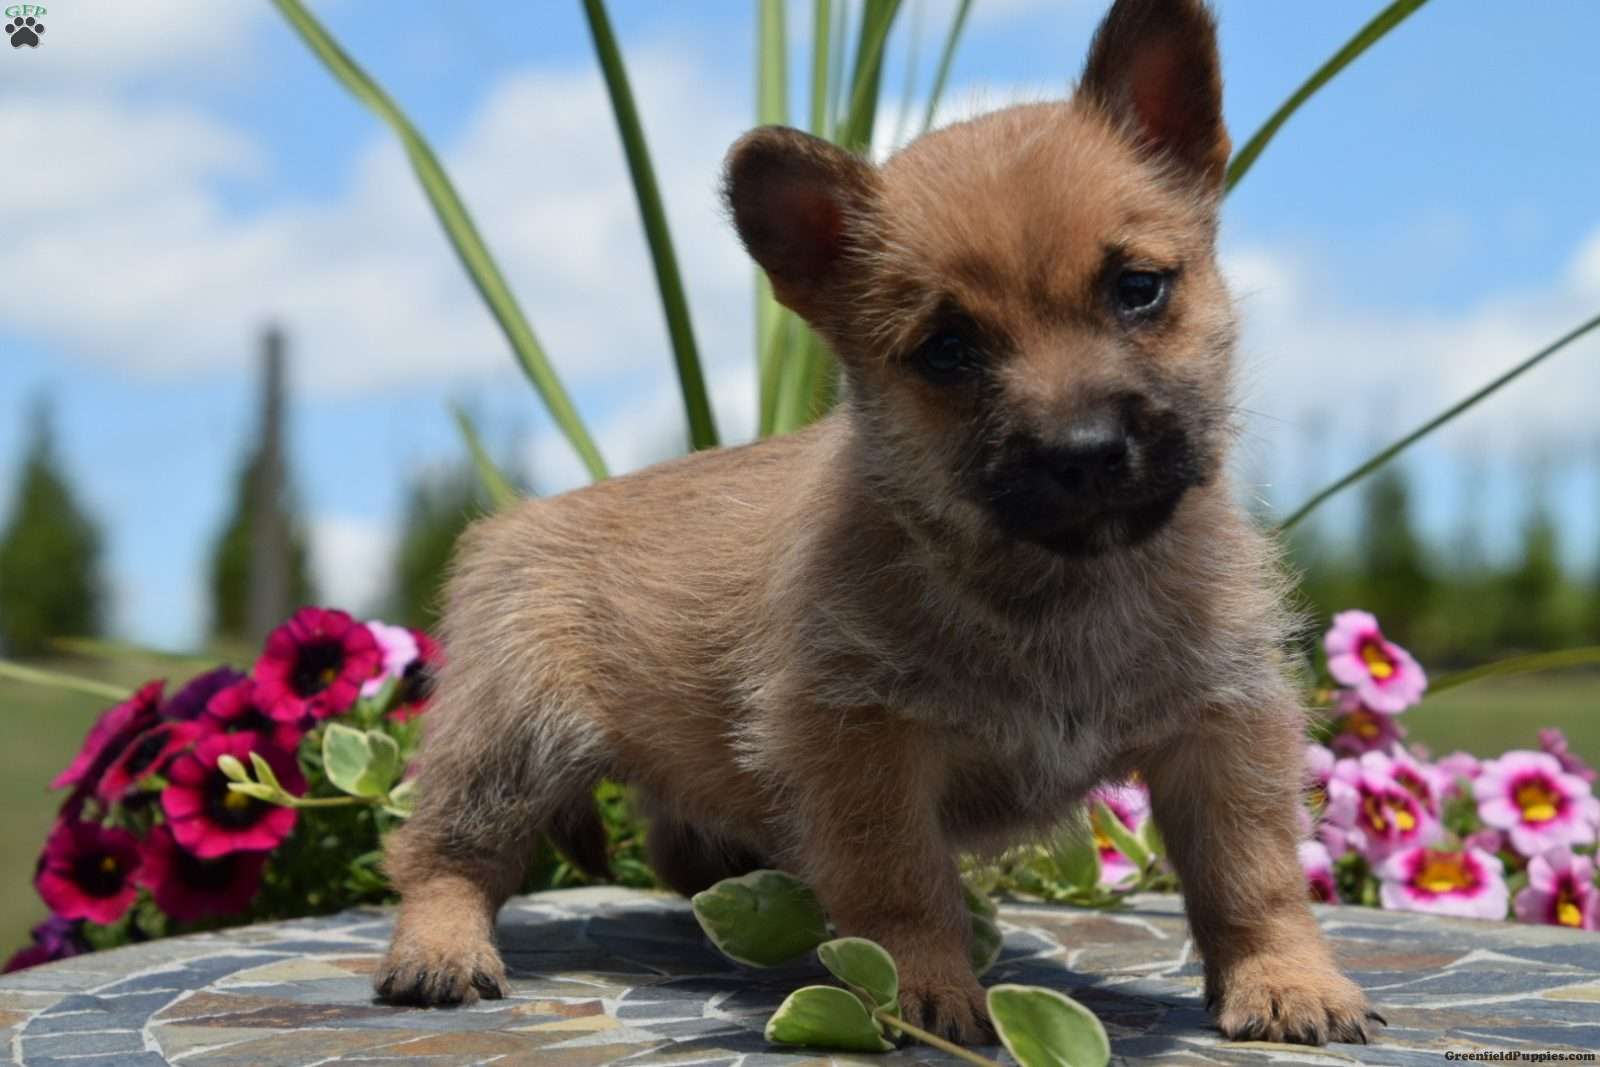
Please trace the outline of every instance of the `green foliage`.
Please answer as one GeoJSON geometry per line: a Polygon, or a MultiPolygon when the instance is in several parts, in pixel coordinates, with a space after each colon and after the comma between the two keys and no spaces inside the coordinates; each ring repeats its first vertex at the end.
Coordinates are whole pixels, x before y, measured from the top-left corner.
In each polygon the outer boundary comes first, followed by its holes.
{"type": "Polygon", "coordinates": [[[743,964],[762,967],[779,965],[811,951],[828,938],[827,920],[811,889],[797,879],[780,871],[763,870],[723,881],[691,898],[695,915],[714,945],[730,958],[743,964]]]}
{"type": "Polygon", "coordinates": [[[394,623],[430,630],[438,621],[442,584],[455,542],[470,522],[485,512],[482,480],[475,480],[471,471],[464,467],[439,475],[424,475],[415,480],[409,490],[401,524],[402,536],[395,556],[388,612],[394,623]]]}
{"type": "Polygon", "coordinates": [[[1048,989],[1015,985],[998,985],[989,990],[987,997],[991,1018],[1004,1045],[1021,1067],[1104,1067],[1110,1060],[1109,1039],[1099,1020],[1084,1006],[1064,995],[1048,989]]]}
{"type": "Polygon", "coordinates": [[[209,567],[209,591],[213,637],[233,639],[248,639],[248,604],[253,561],[252,532],[256,524],[258,506],[273,506],[285,509],[289,539],[289,603],[293,606],[313,603],[317,598],[310,574],[306,531],[295,515],[290,500],[266,501],[259,490],[263,458],[257,453],[249,457],[238,474],[228,516],[214,544],[209,567]]]}
{"type": "Polygon", "coordinates": [[[872,1017],[861,1000],[847,991],[831,986],[809,986],[796,991],[787,998],[768,1022],[764,1032],[766,1039],[774,1044],[834,1049],[839,1051],[875,1053],[891,1051],[894,1047],[884,1036],[881,1024],[872,1017]]]}
{"type": "Polygon", "coordinates": [[[53,637],[98,635],[102,626],[103,588],[100,572],[101,535],[77,500],[54,447],[51,412],[42,400],[33,413],[31,430],[6,527],[0,533],[0,648],[20,656],[43,653],[53,637]]]}

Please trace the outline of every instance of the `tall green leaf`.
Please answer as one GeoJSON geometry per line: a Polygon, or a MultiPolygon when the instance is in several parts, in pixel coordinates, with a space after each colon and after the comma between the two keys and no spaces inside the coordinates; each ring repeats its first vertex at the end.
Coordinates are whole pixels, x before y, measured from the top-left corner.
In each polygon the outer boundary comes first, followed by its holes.
{"type": "Polygon", "coordinates": [[[1589,646],[1518,656],[1453,673],[1430,681],[1427,695],[1432,696],[1461,686],[1492,678],[1501,678],[1536,672],[1600,664],[1600,646],[1589,646]]]}
{"type": "Polygon", "coordinates": [[[1394,0],[1363,27],[1317,70],[1277,109],[1234,157],[1227,170],[1226,189],[1231,191],[1249,170],[1257,158],[1291,116],[1313,95],[1347,66],[1424,4],[1427,0],[1394,0]]]}
{"type": "Polygon", "coordinates": [[[652,258],[660,296],[677,368],[693,449],[716,447],[717,434],[696,346],[686,298],[655,174],[622,57],[603,0],[582,0],[598,59],[606,82],[652,258]]]}
{"type": "Polygon", "coordinates": [[[467,413],[459,406],[453,406],[452,411],[459,430],[468,449],[480,481],[493,507],[497,510],[514,503],[519,499],[519,495],[495,464],[484,447],[475,427],[467,413]]]}
{"type": "Polygon", "coordinates": [[[945,88],[956,51],[972,5],[972,0],[961,0],[958,7],[945,40],[928,100],[922,127],[924,133],[931,129],[945,88]]]}
{"type": "MultiPolygon", "coordinates": [[[[757,44],[757,120],[760,125],[788,124],[786,13],[784,0],[760,0],[758,11],[757,44]]],[[[758,429],[762,436],[771,432],[779,385],[779,370],[785,358],[789,329],[784,310],[773,297],[769,281],[760,267],[755,267],[756,291],[756,342],[758,405],[758,429]]],[[[826,54],[826,40],[818,45],[826,54]]]]}
{"type": "Polygon", "coordinates": [[[870,149],[879,102],[885,46],[900,8],[902,0],[865,0],[852,70],[848,110],[836,141],[842,146],[852,151],[866,151],[870,149]]]}
{"type": "Polygon", "coordinates": [[[1472,407],[1558,351],[1600,326],[1600,315],[1596,315],[1513,367],[1470,395],[1392,444],[1353,470],[1317,492],[1279,525],[1278,530],[1284,532],[1290,530],[1328,499],[1386,464],[1407,448],[1472,407]]]}
{"type": "Polygon", "coordinates": [[[554,422],[570,442],[593,479],[606,477],[605,463],[502,274],[455,189],[429,145],[391,98],[350,58],[299,0],[273,0],[279,11],[323,63],[350,92],[388,124],[401,141],[410,162],[452,246],[512,348],[517,360],[543,401],[554,422]]]}
{"type": "Polygon", "coordinates": [[[96,681],[62,673],[30,667],[10,661],[0,660],[0,679],[38,686],[76,692],[118,702],[127,699],[130,694],[129,690],[96,681]]]}

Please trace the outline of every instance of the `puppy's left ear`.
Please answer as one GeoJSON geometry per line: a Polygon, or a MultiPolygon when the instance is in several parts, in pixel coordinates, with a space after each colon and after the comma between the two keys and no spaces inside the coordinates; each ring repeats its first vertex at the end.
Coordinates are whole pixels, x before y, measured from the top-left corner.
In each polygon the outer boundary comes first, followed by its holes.
{"type": "Polygon", "coordinates": [[[1222,87],[1214,18],[1204,0],[1118,0],[1095,34],[1077,94],[1094,102],[1146,148],[1167,156],[1211,192],[1220,193],[1231,148],[1222,117],[1222,87]]]}

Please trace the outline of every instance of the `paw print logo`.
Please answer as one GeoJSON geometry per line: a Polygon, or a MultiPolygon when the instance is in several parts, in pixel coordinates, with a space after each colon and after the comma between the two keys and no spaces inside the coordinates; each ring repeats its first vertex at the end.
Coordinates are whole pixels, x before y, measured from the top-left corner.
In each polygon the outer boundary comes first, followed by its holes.
{"type": "Polygon", "coordinates": [[[41,36],[46,30],[45,24],[30,16],[16,18],[7,22],[4,29],[10,40],[12,47],[17,48],[25,46],[38,48],[41,36]]]}

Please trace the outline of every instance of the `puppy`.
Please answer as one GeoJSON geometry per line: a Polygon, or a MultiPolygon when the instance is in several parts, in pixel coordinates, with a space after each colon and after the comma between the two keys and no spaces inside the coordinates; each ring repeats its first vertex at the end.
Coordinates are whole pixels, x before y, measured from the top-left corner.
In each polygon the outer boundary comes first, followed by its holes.
{"type": "Polygon", "coordinates": [[[728,155],[725,194],[740,236],[780,300],[827,340],[842,367],[839,403],[823,420],[792,436],[690,457],[483,519],[463,537],[449,585],[444,633],[449,655],[428,727],[415,817],[389,841],[386,866],[403,898],[393,944],[374,981],[385,1000],[440,1005],[505,993],[506,975],[493,943],[495,912],[517,886],[535,834],[547,832],[583,867],[604,869],[604,838],[588,796],[601,775],[631,784],[651,806],[651,853],[664,880],[686,894],[761,864],[787,868],[811,884],[841,933],[880,941],[899,962],[905,1018],[967,1042],[985,1036],[984,994],[969,964],[957,854],[1003,847],[1058,827],[1095,783],[1141,772],[1183,888],[1211,1004],[1227,1037],[1303,1042],[1365,1040],[1368,1011],[1362,992],[1339,972],[1312,918],[1296,852],[1304,741],[1301,707],[1279,651],[1288,625],[1272,551],[1236,504],[1223,470],[1232,427],[1233,312],[1214,255],[1228,149],[1213,22],[1201,0],[1118,0],[1096,35],[1077,93],[1064,102],[1014,107],[926,135],[879,167],[798,131],[768,126],[745,135],[728,155]]]}

